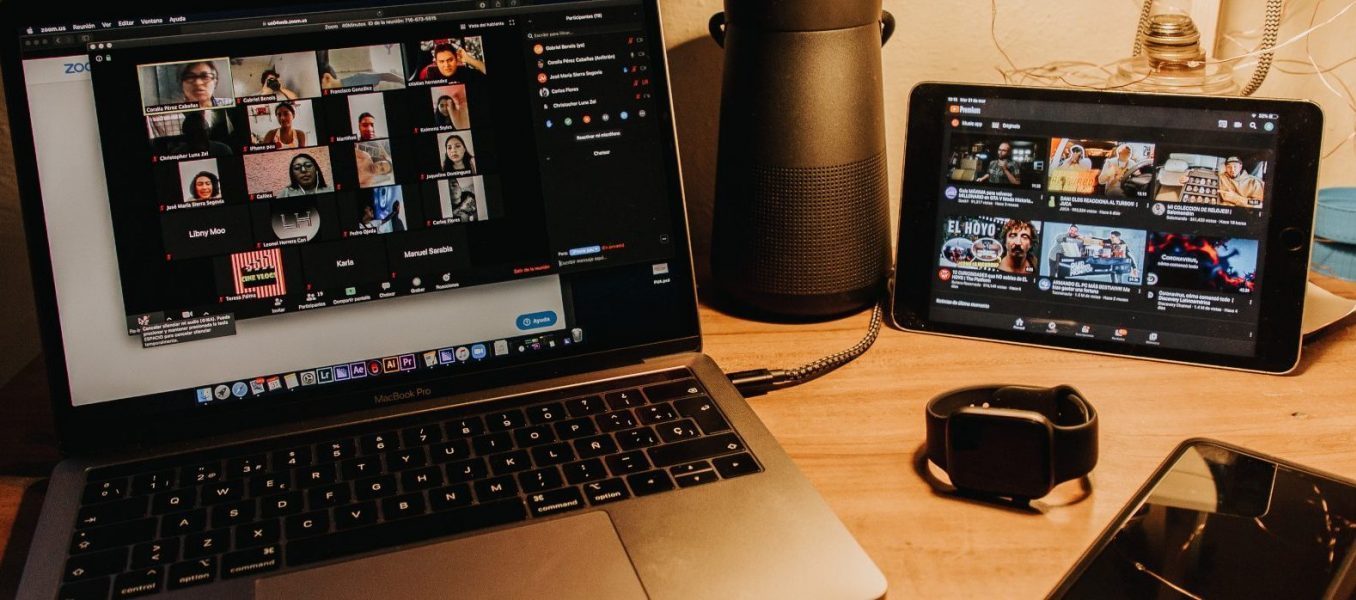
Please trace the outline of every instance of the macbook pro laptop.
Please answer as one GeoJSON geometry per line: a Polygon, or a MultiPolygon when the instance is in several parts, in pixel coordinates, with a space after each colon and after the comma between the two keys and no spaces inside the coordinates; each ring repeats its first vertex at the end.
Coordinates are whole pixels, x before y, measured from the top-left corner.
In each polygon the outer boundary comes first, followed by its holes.
{"type": "Polygon", "coordinates": [[[2,65],[61,448],[68,458],[53,473],[20,586],[20,598],[550,598],[880,597],[885,579],[702,349],[660,19],[656,0],[481,0],[444,2],[202,3],[5,4],[2,65]]]}

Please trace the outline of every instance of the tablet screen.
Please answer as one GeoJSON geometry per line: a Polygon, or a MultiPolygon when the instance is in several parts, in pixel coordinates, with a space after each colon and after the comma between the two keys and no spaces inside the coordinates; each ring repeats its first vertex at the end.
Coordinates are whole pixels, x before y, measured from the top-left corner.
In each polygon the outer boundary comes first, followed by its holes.
{"type": "Polygon", "coordinates": [[[1081,338],[1106,343],[1249,356],[1256,354],[1268,228],[1275,197],[1274,175],[1288,166],[1276,150],[1283,114],[1075,102],[978,95],[947,97],[931,117],[942,122],[941,151],[934,154],[938,186],[932,244],[913,248],[934,254],[927,313],[932,321],[1055,338],[1081,338]]]}

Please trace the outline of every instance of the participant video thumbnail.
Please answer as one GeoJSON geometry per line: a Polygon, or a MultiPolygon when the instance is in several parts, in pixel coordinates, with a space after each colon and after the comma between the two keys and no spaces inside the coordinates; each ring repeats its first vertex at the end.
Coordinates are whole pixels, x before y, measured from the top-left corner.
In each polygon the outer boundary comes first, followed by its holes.
{"type": "Polygon", "coordinates": [[[446,223],[463,223],[486,220],[491,217],[487,192],[482,176],[449,179],[435,182],[438,195],[438,209],[436,218],[446,223]]]}
{"type": "Polygon", "coordinates": [[[483,80],[487,72],[486,68],[482,36],[467,36],[421,41],[406,48],[409,59],[407,71],[410,75],[410,82],[425,82],[430,84],[447,82],[478,83],[483,80]]]}
{"type": "Polygon", "coordinates": [[[361,141],[380,139],[390,137],[390,131],[383,94],[377,93],[370,94],[360,94],[349,96],[348,100],[352,131],[356,134],[361,141]]]}
{"type": "Polygon", "coordinates": [[[146,117],[148,130],[153,152],[160,156],[173,156],[203,153],[216,157],[232,156],[248,142],[248,130],[238,119],[239,112],[235,109],[215,109],[201,111],[158,114],[146,117]]]}
{"type": "Polygon", "coordinates": [[[1050,162],[1051,170],[1046,187],[1047,191],[1118,198],[1143,198],[1148,196],[1153,177],[1156,145],[1147,143],[1106,140],[1055,138],[1051,142],[1050,162]]]}
{"type": "Polygon", "coordinates": [[[229,61],[225,58],[206,58],[182,62],[142,65],[138,67],[143,110],[146,115],[232,106],[235,105],[229,61]]]}
{"type": "Polygon", "coordinates": [[[441,173],[468,174],[478,173],[474,152],[474,143],[470,132],[440,133],[437,138],[441,156],[440,161],[441,173]]]}
{"type": "Polygon", "coordinates": [[[399,45],[375,45],[318,51],[317,56],[321,87],[325,93],[335,93],[341,91],[381,91],[405,88],[405,73],[401,51],[399,45]]]}
{"type": "Polygon", "coordinates": [[[313,51],[291,53],[239,58],[231,58],[230,63],[235,95],[241,103],[266,102],[277,102],[321,96],[320,81],[316,55],[313,51]]]}
{"type": "Polygon", "coordinates": [[[288,197],[332,192],[332,167],[329,148],[322,147],[244,155],[247,191],[254,198],[288,197]]]}
{"type": "Polygon", "coordinates": [[[471,124],[467,101],[466,86],[462,84],[454,84],[432,87],[430,90],[434,120],[434,126],[439,127],[450,127],[455,130],[470,130],[471,124]]]}
{"type": "Polygon", "coordinates": [[[264,247],[305,243],[320,239],[337,239],[339,226],[332,196],[298,196],[289,198],[276,198],[271,200],[255,202],[250,205],[256,242],[264,247]]]}
{"type": "Polygon", "coordinates": [[[390,140],[374,140],[355,143],[355,169],[359,187],[366,188],[372,188],[394,184],[395,178],[395,166],[392,156],[390,140]]]}
{"type": "Polygon", "coordinates": [[[1041,276],[1063,279],[1137,285],[1141,284],[1147,234],[1145,231],[1068,223],[1046,222],[1048,255],[1041,265],[1041,276]]]}
{"type": "Polygon", "coordinates": [[[1030,221],[997,217],[982,216],[978,217],[951,217],[946,220],[939,264],[943,267],[998,270],[1003,272],[1024,275],[1034,275],[1036,271],[1036,259],[1040,254],[1039,244],[1042,224],[1037,221],[1030,221]]]}
{"type": "Polygon", "coordinates": [[[236,295],[252,295],[258,298],[267,298],[285,295],[288,291],[284,272],[281,251],[276,248],[231,254],[230,258],[232,281],[236,295]]]}
{"type": "Polygon", "coordinates": [[[345,224],[347,230],[359,235],[373,233],[381,234],[402,232],[407,230],[408,217],[406,210],[407,206],[401,186],[387,186],[363,191],[356,194],[356,221],[345,224]]]}
{"type": "Polygon", "coordinates": [[[184,186],[182,200],[187,203],[204,202],[209,202],[223,199],[222,180],[217,160],[213,158],[178,162],[179,180],[184,186]]]}
{"type": "Polygon", "coordinates": [[[250,126],[252,143],[257,146],[270,146],[274,149],[303,148],[317,145],[319,137],[316,133],[315,114],[311,100],[302,100],[263,104],[257,104],[246,107],[250,126]]]}
{"type": "Polygon", "coordinates": [[[1259,242],[1255,240],[1156,232],[1152,232],[1146,249],[1149,271],[1148,282],[1156,286],[1202,291],[1241,293],[1255,292],[1259,242]]]}
{"type": "Polygon", "coordinates": [[[951,151],[948,166],[948,179],[954,182],[983,183],[1006,187],[1027,188],[1039,188],[1044,180],[1045,163],[1043,149],[1045,140],[1017,138],[998,135],[953,133],[951,140],[951,151]]]}
{"type": "Polygon", "coordinates": [[[1264,202],[1266,183],[1269,167],[1268,154],[1256,151],[1241,151],[1226,153],[1199,153],[1195,150],[1173,148],[1170,153],[1165,150],[1166,158],[1155,174],[1151,196],[1156,201],[1223,205],[1246,208],[1261,208],[1264,202]]]}

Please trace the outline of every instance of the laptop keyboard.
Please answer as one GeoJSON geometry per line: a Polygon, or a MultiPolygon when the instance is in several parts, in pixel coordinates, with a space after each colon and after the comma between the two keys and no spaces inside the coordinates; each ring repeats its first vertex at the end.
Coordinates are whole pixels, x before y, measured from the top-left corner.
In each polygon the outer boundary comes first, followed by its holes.
{"type": "Polygon", "coordinates": [[[504,401],[512,407],[474,413],[453,409],[294,438],[90,471],[58,598],[130,598],[317,563],[370,551],[519,522],[760,472],[762,468],[697,381],[684,373],[608,382],[608,388],[589,387],[504,401]]]}

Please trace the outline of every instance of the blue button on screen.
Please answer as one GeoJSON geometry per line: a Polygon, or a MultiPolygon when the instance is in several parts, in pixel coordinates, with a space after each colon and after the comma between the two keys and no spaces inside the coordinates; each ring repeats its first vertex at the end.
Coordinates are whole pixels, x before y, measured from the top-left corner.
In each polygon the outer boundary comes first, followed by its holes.
{"type": "Polygon", "coordinates": [[[557,314],[553,311],[544,311],[542,312],[532,313],[521,315],[516,318],[516,325],[518,329],[524,331],[545,328],[554,326],[557,322],[557,314]]]}

